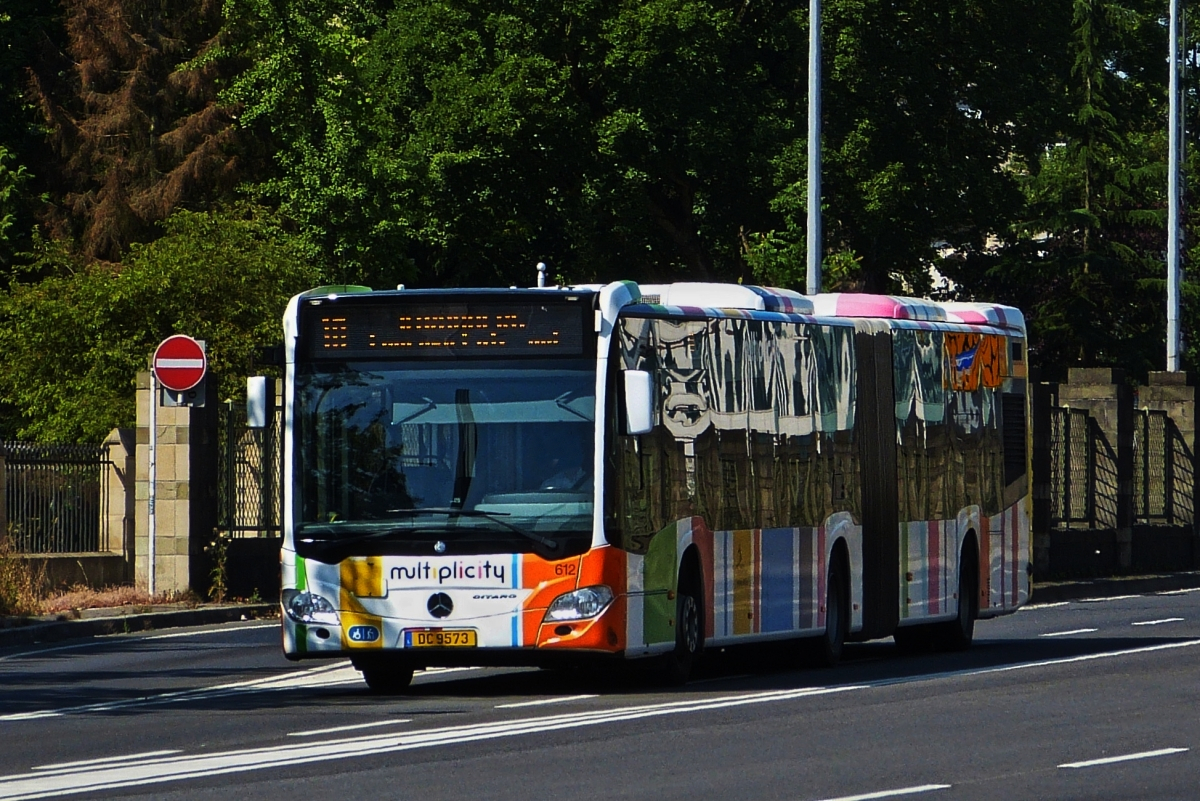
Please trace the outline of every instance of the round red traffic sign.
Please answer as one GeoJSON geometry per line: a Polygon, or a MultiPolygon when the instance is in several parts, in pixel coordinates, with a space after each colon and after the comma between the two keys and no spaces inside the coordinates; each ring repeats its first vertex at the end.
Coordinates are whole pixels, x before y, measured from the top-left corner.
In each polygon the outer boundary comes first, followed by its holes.
{"type": "Polygon", "coordinates": [[[174,335],[162,341],[156,350],[153,359],[153,370],[158,380],[164,388],[177,392],[184,392],[197,386],[204,377],[207,365],[204,349],[195,339],[185,335],[174,335]]]}

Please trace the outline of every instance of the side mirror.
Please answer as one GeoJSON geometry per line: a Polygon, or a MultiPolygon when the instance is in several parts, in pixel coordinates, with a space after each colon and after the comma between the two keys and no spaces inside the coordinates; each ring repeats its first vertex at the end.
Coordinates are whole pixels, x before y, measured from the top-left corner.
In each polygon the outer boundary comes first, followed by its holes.
{"type": "Polygon", "coordinates": [[[654,426],[654,378],[651,372],[626,370],[623,374],[626,418],[626,434],[637,435],[650,432],[654,426]]]}
{"type": "Polygon", "coordinates": [[[267,390],[268,382],[266,376],[253,376],[247,378],[247,401],[246,405],[247,419],[247,427],[252,428],[265,428],[267,424],[268,394],[267,390]]]}

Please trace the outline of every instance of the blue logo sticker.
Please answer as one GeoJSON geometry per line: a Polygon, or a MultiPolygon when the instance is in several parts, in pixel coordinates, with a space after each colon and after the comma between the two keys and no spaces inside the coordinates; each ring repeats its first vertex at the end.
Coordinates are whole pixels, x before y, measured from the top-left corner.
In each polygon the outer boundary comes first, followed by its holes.
{"type": "Polygon", "coordinates": [[[379,629],[373,626],[360,625],[349,627],[347,634],[349,641],[356,642],[368,643],[377,641],[381,635],[379,629]]]}
{"type": "Polygon", "coordinates": [[[958,372],[965,372],[971,369],[978,349],[978,344],[976,347],[955,356],[955,366],[958,372]]]}

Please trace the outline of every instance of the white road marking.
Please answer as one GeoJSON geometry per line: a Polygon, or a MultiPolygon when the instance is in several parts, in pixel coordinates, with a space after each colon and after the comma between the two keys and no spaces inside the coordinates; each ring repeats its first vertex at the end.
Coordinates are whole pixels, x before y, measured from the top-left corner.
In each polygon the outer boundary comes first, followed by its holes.
{"type": "Polygon", "coordinates": [[[251,630],[269,628],[278,628],[280,624],[276,621],[272,623],[248,625],[199,631],[176,632],[164,634],[151,635],[139,638],[146,640],[157,640],[200,636],[230,632],[247,630],[251,630]]]}
{"type": "Polygon", "coordinates": [[[1132,626],[1152,626],[1175,622],[1183,622],[1185,618],[1177,617],[1148,621],[1133,622],[1132,626]]]}
{"type": "Polygon", "coordinates": [[[924,677],[912,677],[914,678],[929,679],[942,677],[983,675],[1035,668],[1135,655],[1196,646],[1200,645],[1200,638],[1185,641],[1077,656],[1052,659],[1006,666],[961,671],[945,674],[929,674],[924,677]]]}
{"type": "Polygon", "coordinates": [[[168,749],[128,755],[106,757],[94,759],[52,764],[32,767],[31,770],[59,770],[112,763],[122,761],[132,761],[154,757],[167,756],[183,752],[177,749],[168,749]]]}
{"type": "Polygon", "coordinates": [[[173,632],[169,634],[147,635],[136,633],[119,633],[108,635],[99,635],[87,641],[0,656],[0,661],[33,658],[49,653],[90,648],[117,643],[185,637],[192,637],[219,634],[232,631],[273,627],[278,627],[278,621],[272,624],[240,626],[199,631],[173,632]]]}
{"type": "Polygon", "coordinates": [[[396,719],[358,724],[354,724],[328,728],[290,733],[286,736],[293,737],[306,737],[369,728],[371,728],[410,723],[412,719],[396,719]]]}
{"type": "Polygon", "coordinates": [[[147,760],[138,764],[111,765],[85,770],[19,774],[0,777],[0,799],[31,799],[172,781],[363,756],[442,745],[448,745],[624,721],[764,703],[785,702],[801,698],[952,678],[977,676],[1200,646],[1200,638],[1180,642],[989,668],[929,674],[840,687],[820,687],[756,693],[585,712],[420,730],[396,734],[355,737],[309,744],[278,746],[147,760]]]}
{"type": "Polygon", "coordinates": [[[1098,628],[1082,628],[1078,629],[1059,632],[1044,633],[1039,635],[1041,637],[1057,637],[1089,633],[1098,631],[1098,628]]]}
{"type": "Polygon", "coordinates": [[[1113,596],[1097,598],[1079,599],[1079,603],[1099,603],[1113,601],[1130,599],[1142,597],[1140,594],[1130,594],[1126,595],[1113,596]]]}
{"type": "Polygon", "coordinates": [[[1017,612],[1052,608],[1066,606],[1071,602],[1065,601],[1060,602],[1050,602],[1042,604],[1031,604],[1018,608],[1017,612]]]}
{"type": "Polygon", "coordinates": [[[365,736],[307,744],[275,746],[156,759],[133,764],[103,766],[84,771],[45,772],[35,775],[22,774],[0,777],[0,799],[33,799],[235,773],[272,767],[291,767],[307,763],[389,753],[420,748],[485,740],[686,713],[790,700],[797,698],[867,689],[866,684],[853,686],[808,688],[654,704],[585,712],[437,728],[394,734],[365,736]]]}
{"type": "MultiPolygon", "coordinates": [[[[187,689],[121,700],[54,709],[49,709],[0,715],[0,722],[20,721],[58,717],[73,714],[100,712],[150,705],[188,702],[248,693],[321,689],[362,683],[361,675],[347,661],[339,661],[333,664],[326,664],[300,671],[292,671],[262,678],[217,685],[210,687],[187,689]]],[[[477,670],[473,667],[437,668],[417,673],[416,679],[424,675],[477,670]]]]}
{"type": "Polygon", "coordinates": [[[250,692],[315,688],[361,682],[358,672],[346,662],[322,666],[303,671],[290,672],[262,678],[236,682],[202,688],[195,688],[108,702],[103,702],[70,707],[0,715],[0,722],[39,719],[90,712],[102,712],[155,704],[184,702],[250,692]]]}
{"type": "Polygon", "coordinates": [[[1189,588],[1167,591],[1161,591],[1154,594],[1168,596],[1188,594],[1196,592],[1200,592],[1200,587],[1195,588],[1189,588]]]}
{"type": "Polygon", "coordinates": [[[874,799],[883,799],[924,793],[939,790],[950,789],[952,785],[944,784],[932,784],[919,786],[889,790],[857,795],[827,799],[823,801],[870,801],[874,799]]]}
{"type": "Polygon", "coordinates": [[[1189,748],[1164,748],[1157,750],[1085,761],[1061,764],[1056,767],[1063,769],[1069,769],[1084,768],[1136,760],[1152,758],[1186,752],[1189,748]]]}
{"type": "Polygon", "coordinates": [[[497,705],[493,708],[500,709],[505,709],[527,707],[559,703],[594,698],[599,696],[592,694],[585,694],[572,696],[560,697],[497,705]]]}

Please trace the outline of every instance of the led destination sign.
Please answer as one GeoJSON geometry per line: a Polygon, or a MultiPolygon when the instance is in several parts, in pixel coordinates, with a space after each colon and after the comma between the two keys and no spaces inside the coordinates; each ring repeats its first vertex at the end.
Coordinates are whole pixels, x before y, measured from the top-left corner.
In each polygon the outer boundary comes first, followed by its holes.
{"type": "Polygon", "coordinates": [[[306,307],[305,346],[311,357],[345,359],[547,354],[552,355],[582,355],[583,349],[585,304],[496,304],[440,302],[384,306],[327,303],[306,307]]]}

